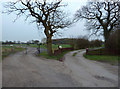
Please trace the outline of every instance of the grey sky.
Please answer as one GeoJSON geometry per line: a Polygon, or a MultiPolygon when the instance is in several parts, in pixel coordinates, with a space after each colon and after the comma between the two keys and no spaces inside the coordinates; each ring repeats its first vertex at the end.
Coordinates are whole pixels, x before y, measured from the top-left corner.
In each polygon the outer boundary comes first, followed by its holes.
{"type": "MultiPolygon", "coordinates": [[[[15,20],[16,15],[14,14],[9,15],[5,14],[2,14],[2,40],[5,41],[7,40],[18,41],[18,40],[23,41],[33,40],[37,39],[40,40],[45,37],[43,32],[39,31],[38,30],[35,24],[31,24],[27,21],[26,23],[24,20],[24,16],[20,18],[14,23],[13,22],[14,18],[15,20]]],[[[62,34],[63,32],[62,37],[56,36],[52,37],[55,38],[62,38],[73,37],[77,37],[82,35],[83,36],[87,34],[88,36],[88,32],[85,29],[84,25],[84,21],[79,21],[79,22],[75,24],[71,27],[67,29],[67,27],[65,30],[61,30],[62,34]]],[[[86,1],[87,0],[64,0],[66,1],[62,0],[66,3],[68,3],[67,10],[69,13],[73,15],[76,11],[77,10],[83,5],[85,5],[86,1]]],[[[1,20],[1,19],[0,17],[0,22],[1,20]]],[[[4,9],[3,7],[2,10],[4,9]]],[[[1,16],[1,13],[0,15],[1,16]]]]}

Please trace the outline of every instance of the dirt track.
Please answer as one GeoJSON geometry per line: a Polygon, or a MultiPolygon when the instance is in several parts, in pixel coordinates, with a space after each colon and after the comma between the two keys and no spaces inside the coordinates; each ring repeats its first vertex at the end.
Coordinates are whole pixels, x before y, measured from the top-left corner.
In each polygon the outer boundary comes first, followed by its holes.
{"type": "Polygon", "coordinates": [[[92,61],[85,59],[84,59],[82,55],[83,51],[78,54],[74,57],[72,55],[74,52],[69,53],[65,55],[65,60],[64,62],[60,62],[55,60],[50,60],[42,58],[39,58],[34,55],[35,50],[30,48],[28,54],[24,54],[24,52],[20,52],[13,55],[11,55],[3,60],[2,70],[3,72],[3,79],[2,83],[3,87],[102,87],[109,86],[107,87],[117,86],[117,78],[118,80],[117,73],[117,67],[114,67],[109,65],[101,64],[97,62],[92,61]],[[107,68],[109,67],[110,69],[107,68]]]}

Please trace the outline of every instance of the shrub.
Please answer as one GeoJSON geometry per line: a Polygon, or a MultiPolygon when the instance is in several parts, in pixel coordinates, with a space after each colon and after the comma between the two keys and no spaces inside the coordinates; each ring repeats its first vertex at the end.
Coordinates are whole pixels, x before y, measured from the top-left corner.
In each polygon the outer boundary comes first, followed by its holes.
{"type": "Polygon", "coordinates": [[[118,54],[119,53],[120,55],[120,30],[116,30],[116,31],[112,33],[106,43],[106,49],[112,51],[113,51],[118,54]]]}
{"type": "Polygon", "coordinates": [[[94,40],[90,41],[90,47],[101,47],[103,42],[100,40],[94,40]]]}
{"type": "Polygon", "coordinates": [[[89,47],[89,40],[85,38],[80,38],[76,39],[76,43],[75,41],[76,45],[76,49],[83,49],[89,47]]]}

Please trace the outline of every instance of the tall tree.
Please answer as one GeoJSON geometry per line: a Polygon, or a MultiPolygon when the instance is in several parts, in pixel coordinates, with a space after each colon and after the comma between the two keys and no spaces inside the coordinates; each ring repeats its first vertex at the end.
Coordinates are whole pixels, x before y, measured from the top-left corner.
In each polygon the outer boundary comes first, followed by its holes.
{"type": "Polygon", "coordinates": [[[36,22],[38,27],[42,27],[44,30],[45,36],[46,34],[47,42],[47,49],[48,49],[47,51],[49,55],[52,55],[52,38],[54,34],[55,33],[60,29],[67,27],[72,24],[71,23],[71,22],[67,15],[63,10],[63,9],[60,8],[66,6],[61,4],[62,0],[52,0],[54,1],[46,0],[18,0],[15,2],[10,2],[5,5],[6,9],[7,9],[7,13],[17,12],[16,13],[17,17],[18,17],[22,15],[26,15],[27,17],[26,19],[30,17],[34,17],[35,20],[32,22],[36,22]]]}
{"type": "Polygon", "coordinates": [[[119,2],[89,2],[87,5],[82,7],[82,9],[80,9],[76,12],[75,16],[75,20],[84,19],[86,19],[87,23],[86,25],[88,29],[93,31],[94,35],[95,34],[99,32],[101,33],[102,32],[103,37],[104,35],[105,42],[105,44],[107,40],[110,35],[111,32],[114,31],[114,27],[118,26],[117,25],[116,22],[118,22],[119,17],[120,19],[119,10],[119,2]]]}

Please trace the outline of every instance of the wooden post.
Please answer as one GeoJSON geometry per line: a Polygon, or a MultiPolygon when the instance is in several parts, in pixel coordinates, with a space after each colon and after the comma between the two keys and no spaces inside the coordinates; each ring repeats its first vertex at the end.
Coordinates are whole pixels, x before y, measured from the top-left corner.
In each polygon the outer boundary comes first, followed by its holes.
{"type": "Polygon", "coordinates": [[[86,56],[88,53],[88,48],[86,48],[86,56]]]}

